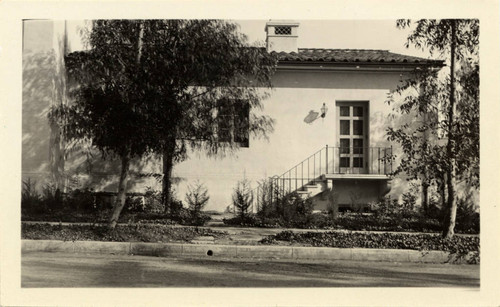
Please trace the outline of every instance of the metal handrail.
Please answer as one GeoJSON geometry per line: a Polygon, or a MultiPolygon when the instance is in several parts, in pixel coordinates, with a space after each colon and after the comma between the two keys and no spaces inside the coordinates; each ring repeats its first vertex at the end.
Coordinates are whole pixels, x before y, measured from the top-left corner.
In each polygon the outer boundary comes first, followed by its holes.
{"type": "MultiPolygon", "coordinates": [[[[365,146],[361,147],[344,147],[340,146],[336,147],[330,147],[326,145],[280,175],[271,176],[267,181],[269,185],[271,202],[279,197],[279,193],[283,196],[298,190],[304,189],[305,185],[312,183],[315,184],[317,180],[323,174],[342,174],[349,173],[370,174],[382,174],[387,175],[392,173],[392,159],[389,159],[389,165],[386,157],[392,157],[392,147],[369,147],[365,146]],[[341,166],[348,160],[342,160],[342,158],[349,158],[348,166],[341,166]],[[304,163],[307,163],[307,171],[306,176],[304,176],[304,163]],[[358,159],[356,163],[362,163],[362,166],[354,166],[354,159],[358,159]],[[313,161],[312,174],[311,173],[310,162],[312,158],[313,161]],[[376,158],[376,167],[374,167],[374,158],[376,158]],[[332,153],[330,161],[328,152],[332,153]],[[328,168],[331,162],[332,168],[328,168]],[[322,162],[324,156],[324,166],[322,162]],[[318,160],[318,165],[315,160],[318,160]],[[299,171],[300,166],[300,177],[299,171]]],[[[257,210],[259,210],[259,188],[263,194],[263,186],[261,182],[257,187],[252,190],[252,193],[257,193],[257,197],[253,197],[257,205],[257,210]]],[[[252,204],[252,211],[255,209],[252,204]]]]}

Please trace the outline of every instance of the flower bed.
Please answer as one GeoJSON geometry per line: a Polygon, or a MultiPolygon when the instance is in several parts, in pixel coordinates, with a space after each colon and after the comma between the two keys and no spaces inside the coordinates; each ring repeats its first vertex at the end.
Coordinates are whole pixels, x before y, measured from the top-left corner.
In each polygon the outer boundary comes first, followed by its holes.
{"type": "MultiPolygon", "coordinates": [[[[256,216],[251,216],[243,221],[238,217],[223,220],[226,225],[235,226],[253,227],[276,228],[284,227],[289,228],[318,229],[360,230],[365,231],[383,231],[406,232],[430,232],[439,233],[443,230],[439,221],[433,218],[417,217],[398,217],[376,216],[372,214],[350,214],[340,214],[334,221],[330,216],[323,214],[311,214],[299,221],[286,221],[281,218],[271,218],[256,216]]],[[[460,233],[479,234],[479,221],[472,227],[463,227],[459,223],[455,228],[455,232],[460,233]]]]}
{"type": "Polygon", "coordinates": [[[78,225],[61,225],[39,224],[22,224],[21,239],[48,240],[79,241],[104,241],[127,242],[186,242],[191,240],[198,236],[212,236],[216,238],[222,238],[228,236],[227,232],[219,231],[215,231],[210,229],[191,227],[171,227],[164,225],[154,225],[150,224],[144,225],[117,225],[113,231],[104,226],[78,225]]]}
{"type": "MultiPolygon", "coordinates": [[[[153,223],[167,225],[176,225],[201,226],[210,220],[210,216],[202,213],[199,217],[195,218],[191,217],[187,211],[188,210],[184,210],[176,216],[171,216],[161,213],[148,213],[144,212],[132,213],[126,212],[121,214],[118,221],[120,223],[153,223]]],[[[107,223],[110,215],[111,215],[110,211],[104,210],[94,214],[65,211],[60,211],[44,214],[33,214],[23,213],[21,217],[22,221],[60,222],[77,223],[107,223]]]]}
{"type": "Polygon", "coordinates": [[[480,245],[478,236],[455,236],[450,240],[443,239],[440,235],[422,234],[390,233],[369,233],[347,232],[316,232],[296,233],[289,231],[284,231],[275,235],[267,236],[259,242],[265,244],[298,244],[307,246],[322,247],[353,248],[401,249],[420,250],[433,250],[446,251],[459,256],[464,256],[472,252],[473,256],[469,261],[473,263],[479,263],[479,249],[480,245]]]}

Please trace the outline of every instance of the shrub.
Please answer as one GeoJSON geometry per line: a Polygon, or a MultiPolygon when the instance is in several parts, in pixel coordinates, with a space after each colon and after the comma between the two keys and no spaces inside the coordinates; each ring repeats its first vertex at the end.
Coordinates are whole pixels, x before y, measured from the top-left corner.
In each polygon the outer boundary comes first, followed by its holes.
{"type": "Polygon", "coordinates": [[[271,200],[271,196],[277,194],[276,187],[273,188],[273,185],[267,180],[262,180],[260,183],[260,188],[257,194],[258,198],[257,201],[259,205],[257,212],[258,218],[263,218],[276,217],[277,215],[275,203],[271,200]]]}
{"type": "Polygon", "coordinates": [[[164,206],[162,202],[162,196],[160,191],[154,190],[154,189],[150,187],[146,187],[144,195],[145,206],[146,206],[145,210],[146,212],[155,213],[163,213],[164,211],[164,206]]]}
{"type": "Polygon", "coordinates": [[[265,244],[275,244],[279,241],[302,244],[318,247],[359,248],[405,249],[418,250],[436,250],[447,251],[459,257],[465,257],[471,252],[474,256],[468,259],[470,263],[479,263],[479,237],[475,236],[456,236],[449,240],[443,239],[441,235],[392,233],[373,233],[339,232],[316,232],[296,233],[289,231],[284,231],[275,235],[267,236],[259,242],[265,244]]]}
{"type": "Polygon", "coordinates": [[[66,210],[80,212],[91,213],[95,213],[101,208],[97,208],[96,197],[95,193],[92,189],[88,188],[82,189],[76,189],[69,192],[66,196],[64,200],[64,206],[66,210]]]}
{"type": "Polygon", "coordinates": [[[55,211],[59,211],[64,208],[63,207],[63,198],[62,194],[60,190],[56,188],[55,184],[50,183],[43,185],[42,192],[42,201],[44,205],[44,207],[50,212],[55,211]]]}
{"type": "Polygon", "coordinates": [[[400,207],[397,199],[393,199],[389,196],[388,196],[384,198],[384,199],[373,205],[372,209],[376,217],[386,217],[395,216],[399,215],[400,207]]]}
{"type": "Polygon", "coordinates": [[[308,199],[304,200],[295,192],[294,192],[287,195],[281,199],[277,203],[277,207],[280,217],[282,217],[286,227],[303,227],[307,228],[310,217],[312,213],[313,207],[312,202],[308,199]]]}
{"type": "Polygon", "coordinates": [[[171,199],[170,208],[170,216],[174,217],[179,216],[184,208],[182,201],[177,199],[171,199]]]}
{"type": "Polygon", "coordinates": [[[135,225],[117,225],[114,230],[110,230],[105,226],[77,225],[60,225],[38,224],[22,224],[21,231],[22,239],[47,240],[55,240],[74,241],[78,240],[107,241],[130,242],[154,242],[189,241],[193,239],[197,236],[209,235],[218,238],[227,236],[226,232],[211,230],[211,229],[188,227],[171,227],[164,225],[139,224],[135,225]]]}
{"type": "Polygon", "coordinates": [[[125,203],[125,208],[124,212],[136,213],[141,212],[145,212],[146,210],[146,204],[142,197],[140,196],[127,196],[125,203]]]}
{"type": "Polygon", "coordinates": [[[252,214],[247,214],[249,215],[241,216],[239,215],[235,217],[227,219],[224,218],[223,221],[225,224],[234,226],[255,227],[267,227],[262,225],[262,220],[254,215],[252,214]]]}
{"type": "Polygon", "coordinates": [[[253,201],[253,194],[251,190],[249,181],[246,179],[242,179],[244,180],[238,182],[236,187],[233,192],[232,199],[236,212],[241,220],[245,220],[249,214],[249,210],[252,205],[253,201]]]}
{"type": "Polygon", "coordinates": [[[39,211],[43,212],[45,208],[42,208],[42,198],[36,189],[36,181],[29,178],[27,180],[22,182],[21,208],[24,213],[30,213],[34,211],[39,211]]]}
{"type": "MultiPolygon", "coordinates": [[[[427,212],[421,212],[421,216],[423,216],[441,221],[444,219],[445,212],[444,211],[441,207],[437,198],[431,196],[429,199],[429,205],[428,210],[427,212]]],[[[422,210],[423,211],[423,207],[422,210]]]]}
{"type": "Polygon", "coordinates": [[[475,210],[476,207],[474,203],[471,198],[471,195],[465,195],[465,196],[457,200],[456,228],[458,230],[461,232],[469,232],[478,233],[480,229],[480,218],[479,213],[475,210]]]}
{"type": "Polygon", "coordinates": [[[403,217],[408,217],[415,216],[416,211],[415,211],[417,203],[416,204],[417,200],[418,186],[417,185],[413,183],[408,191],[402,194],[402,202],[398,209],[398,213],[403,217]]]}
{"type": "Polygon", "coordinates": [[[407,218],[417,216],[417,209],[416,211],[417,203],[416,204],[417,198],[414,188],[413,188],[408,191],[402,194],[402,201],[401,203],[396,199],[391,198],[390,196],[386,197],[377,203],[371,206],[372,210],[377,217],[407,218]]]}
{"type": "Polygon", "coordinates": [[[296,193],[291,193],[279,199],[271,202],[269,198],[263,200],[258,212],[256,215],[251,215],[247,213],[242,215],[241,213],[235,218],[223,220],[225,224],[232,225],[266,227],[296,227],[305,228],[316,227],[310,223],[315,223],[312,212],[313,206],[312,201],[303,199],[296,193]]]}
{"type": "Polygon", "coordinates": [[[208,192],[207,188],[201,183],[198,181],[188,187],[188,191],[185,196],[188,207],[192,216],[193,220],[198,220],[199,217],[200,219],[201,211],[208,202],[209,200],[208,192]]]}

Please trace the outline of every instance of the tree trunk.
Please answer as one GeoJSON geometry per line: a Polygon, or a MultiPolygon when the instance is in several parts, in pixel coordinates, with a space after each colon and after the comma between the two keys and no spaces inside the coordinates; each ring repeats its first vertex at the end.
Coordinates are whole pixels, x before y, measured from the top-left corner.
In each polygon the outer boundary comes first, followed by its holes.
{"type": "Polygon", "coordinates": [[[171,196],[172,198],[171,191],[171,178],[173,166],[173,162],[175,147],[175,141],[170,141],[163,153],[163,170],[162,193],[162,202],[164,206],[164,213],[168,214],[170,210],[171,196]]]}
{"type": "Polygon", "coordinates": [[[421,203],[425,216],[428,216],[429,212],[429,193],[428,188],[429,190],[429,185],[427,182],[423,182],[422,185],[422,196],[421,203]]]}
{"type": "MultiPolygon", "coordinates": [[[[422,188],[421,203],[424,213],[425,216],[427,216],[429,212],[428,208],[429,196],[428,190],[429,186],[428,173],[428,167],[426,166],[423,171],[421,175],[421,184],[422,188]]],[[[426,143],[429,141],[429,129],[425,129],[423,132],[423,137],[426,143]]],[[[428,111],[426,110],[423,115],[423,119],[426,125],[430,122],[429,121],[428,111]]],[[[419,95],[422,96],[422,94],[425,90],[421,83],[419,89],[419,95]]]]}
{"type": "MultiPolygon", "coordinates": [[[[118,221],[120,214],[123,209],[125,205],[128,179],[130,163],[130,147],[126,152],[121,158],[121,171],[119,183],[118,192],[117,198],[114,205],[112,214],[109,221],[108,228],[114,229],[118,221]]],[[[136,61],[138,68],[140,65],[140,61],[141,59],[144,30],[144,23],[139,21],[139,29],[137,45],[137,56],[136,61]]]]}
{"type": "Polygon", "coordinates": [[[49,151],[50,168],[52,179],[54,183],[57,191],[58,190],[64,193],[65,189],[64,178],[63,176],[65,163],[61,133],[59,126],[55,123],[51,123],[50,128],[49,151]]]}
{"type": "Polygon", "coordinates": [[[448,201],[446,219],[444,224],[443,235],[444,238],[449,239],[453,237],[455,225],[457,207],[456,196],[456,183],[455,148],[454,125],[456,112],[455,91],[455,60],[456,38],[456,21],[452,19],[451,21],[451,46],[450,51],[451,55],[450,72],[450,103],[448,112],[449,116],[447,152],[449,162],[449,166],[447,170],[447,183],[448,201]]]}
{"type": "Polygon", "coordinates": [[[114,205],[112,214],[109,220],[108,227],[110,229],[114,229],[118,221],[121,212],[125,204],[126,198],[127,187],[129,171],[130,163],[130,157],[128,152],[121,159],[121,171],[119,183],[118,192],[117,198],[114,205]]]}
{"type": "Polygon", "coordinates": [[[439,182],[439,191],[441,199],[441,205],[444,211],[447,207],[446,188],[446,174],[442,174],[442,175],[439,182]]]}

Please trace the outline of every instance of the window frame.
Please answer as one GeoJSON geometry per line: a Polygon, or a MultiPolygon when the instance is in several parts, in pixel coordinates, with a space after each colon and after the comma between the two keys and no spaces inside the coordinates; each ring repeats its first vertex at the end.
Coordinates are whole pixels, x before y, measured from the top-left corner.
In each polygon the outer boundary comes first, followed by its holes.
{"type": "Polygon", "coordinates": [[[218,142],[227,142],[239,144],[242,147],[249,147],[249,139],[250,105],[248,101],[232,99],[223,99],[225,98],[219,100],[217,108],[216,122],[217,130],[217,136],[218,142]],[[242,104],[241,110],[239,108],[240,114],[236,114],[235,106],[240,103],[242,104]],[[226,131],[224,137],[221,137],[221,131],[226,131]],[[221,113],[223,109],[227,114],[221,113]],[[224,128],[220,129],[222,125],[224,128]]]}

